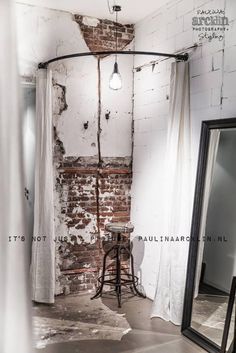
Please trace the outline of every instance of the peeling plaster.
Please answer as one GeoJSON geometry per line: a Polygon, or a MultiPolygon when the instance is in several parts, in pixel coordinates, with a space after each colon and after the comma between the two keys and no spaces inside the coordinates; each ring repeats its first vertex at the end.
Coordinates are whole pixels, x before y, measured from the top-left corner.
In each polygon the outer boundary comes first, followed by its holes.
{"type": "Polygon", "coordinates": [[[55,145],[58,149],[58,151],[60,155],[64,155],[66,153],[63,143],[59,138],[57,132],[55,125],[54,127],[54,137],[55,145]]]}
{"type": "Polygon", "coordinates": [[[85,16],[83,16],[82,23],[87,26],[93,27],[97,27],[100,22],[99,19],[91,17],[85,16]]]}
{"type": "MultiPolygon", "coordinates": [[[[89,222],[85,228],[81,229],[77,226],[84,224],[79,222],[73,227],[68,227],[68,234],[70,239],[73,235],[77,237],[77,244],[87,243],[88,244],[95,244],[97,239],[96,234],[97,234],[97,230],[95,226],[93,225],[97,223],[97,219],[96,215],[90,213],[85,211],[83,208],[79,207],[75,207],[73,211],[74,214],[81,213],[83,213],[83,218],[89,220],[89,222]]],[[[67,224],[71,221],[71,217],[66,217],[65,220],[66,224],[67,224]]]]}
{"type": "MultiPolygon", "coordinates": [[[[81,229],[77,226],[83,224],[78,221],[76,225],[72,227],[69,227],[69,224],[72,218],[67,216],[63,216],[61,212],[61,201],[62,203],[61,197],[65,200],[68,198],[68,189],[65,189],[65,185],[64,187],[58,185],[56,194],[57,194],[56,204],[58,225],[59,234],[64,236],[68,236],[68,242],[74,245],[75,241],[74,235],[76,239],[77,244],[87,243],[90,244],[95,244],[96,241],[97,229],[93,224],[97,224],[97,215],[87,212],[80,206],[74,207],[72,214],[78,214],[82,212],[84,219],[90,220],[89,221],[85,228],[81,229]],[[62,228],[60,227],[62,224],[62,228]]],[[[87,176],[87,181],[89,184],[83,190],[84,195],[89,195],[91,191],[95,189],[95,182],[93,183],[91,182],[91,178],[87,176]]],[[[75,189],[75,194],[79,195],[79,191],[75,189]]]]}
{"type": "Polygon", "coordinates": [[[66,87],[63,85],[53,82],[54,94],[55,99],[54,102],[54,114],[59,115],[60,115],[65,111],[67,110],[68,106],[66,100],[66,87]]]}
{"type": "MultiPolygon", "coordinates": [[[[81,32],[88,47],[90,51],[94,51],[115,50],[117,46],[118,50],[122,50],[129,44],[133,41],[134,37],[134,25],[130,24],[125,25],[108,20],[104,19],[98,19],[90,17],[85,17],[76,13],[74,16],[74,21],[79,25],[81,32]],[[116,42],[116,34],[117,32],[118,42],[116,42]]],[[[101,57],[107,57],[105,55],[101,57]]]]}
{"type": "MultiPolygon", "coordinates": [[[[107,83],[113,66],[113,57],[108,57],[100,61],[100,73],[102,80],[97,87],[98,66],[95,57],[88,57],[77,60],[67,60],[50,64],[53,74],[53,118],[55,139],[54,143],[55,209],[55,234],[56,238],[68,236],[68,241],[63,243],[56,242],[56,294],[69,294],[72,280],[61,272],[64,260],[69,268],[72,260],[76,263],[78,259],[73,252],[78,244],[83,244],[90,250],[91,245],[95,244],[91,251],[95,252],[100,251],[99,232],[99,212],[111,213],[113,208],[105,203],[115,204],[113,200],[109,200],[122,182],[111,184],[108,189],[107,199],[103,199],[103,192],[100,183],[104,176],[99,172],[104,168],[119,168],[119,158],[131,154],[130,133],[131,118],[127,115],[131,108],[131,85],[125,85],[119,93],[119,101],[113,97],[118,95],[110,90],[107,83]],[[98,168],[98,151],[101,147],[99,168],[93,176],[86,178],[86,185],[82,186],[79,193],[78,180],[81,176],[79,171],[62,176],[61,169],[63,164],[68,163],[69,168],[98,168]],[[90,202],[97,205],[87,206],[79,209],[80,200],[76,201],[70,195],[72,189],[76,198],[79,199],[81,194],[89,197],[91,189],[96,196],[94,200],[86,201],[86,205],[90,202]],[[81,225],[81,217],[77,217],[78,213],[82,213],[85,221],[83,230],[75,227],[81,225]],[[108,123],[105,117],[105,111],[111,111],[111,118],[108,123]],[[83,121],[89,121],[88,131],[83,130],[83,121]],[[112,119],[119,104],[119,115],[115,114],[118,120],[112,119]],[[101,139],[101,146],[97,142],[98,132],[101,139]],[[98,92],[100,96],[100,107],[98,107],[98,92]],[[115,158],[107,159],[102,156],[112,156],[115,158]],[[68,256],[66,260],[61,254],[68,256]],[[111,185],[116,185],[113,190],[111,185]],[[72,226],[67,226],[70,221],[72,226]],[[87,213],[86,207],[90,208],[87,213]]],[[[71,14],[45,9],[41,9],[18,4],[18,15],[21,19],[19,29],[20,42],[21,72],[22,76],[34,77],[37,63],[59,55],[64,55],[75,52],[86,52],[88,49],[82,32],[71,14]],[[53,41],[45,42],[45,37],[50,37],[53,41]],[[39,31],[40,22],[43,26],[44,31],[39,31]]],[[[114,22],[84,17],[80,24],[92,34],[90,38],[96,46],[98,31],[102,30],[101,36],[106,35],[110,46],[114,49],[114,22]]],[[[131,82],[133,61],[131,57],[122,56],[119,61],[119,66],[127,82],[131,82]]],[[[133,35],[132,28],[129,24],[119,39],[119,49],[127,44],[133,35]]],[[[103,222],[111,220],[112,216],[101,215],[101,234],[103,234],[103,222]]],[[[93,267],[100,266],[101,253],[94,259],[93,267]]],[[[122,202],[123,194],[121,198],[117,197],[117,210],[122,202]]],[[[82,266],[89,267],[90,263],[85,260],[82,266]]],[[[101,38],[102,44],[106,45],[107,40],[101,38]]],[[[133,42],[126,49],[133,49],[133,42]]],[[[128,210],[128,200],[125,204],[128,210]]],[[[123,193],[123,186],[119,189],[123,193]]]]}

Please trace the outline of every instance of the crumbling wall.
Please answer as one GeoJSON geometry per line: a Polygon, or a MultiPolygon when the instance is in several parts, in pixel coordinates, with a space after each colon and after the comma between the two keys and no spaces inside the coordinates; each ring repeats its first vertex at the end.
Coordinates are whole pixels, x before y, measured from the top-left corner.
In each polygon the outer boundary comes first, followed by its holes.
{"type": "MultiPolygon", "coordinates": [[[[133,56],[118,55],[119,67],[123,80],[123,88],[119,91],[109,90],[109,81],[114,65],[114,55],[105,57],[82,57],[53,63],[49,66],[53,73],[53,113],[54,135],[54,164],[55,188],[54,192],[56,248],[56,294],[67,293],[93,288],[100,270],[104,249],[110,246],[104,237],[104,224],[110,220],[119,221],[128,221],[130,212],[130,187],[132,178],[131,169],[132,141],[133,56]]],[[[17,3],[18,40],[20,63],[20,75],[26,79],[34,80],[38,64],[58,56],[93,50],[115,50],[115,30],[113,21],[101,20],[50,9],[17,3]]],[[[134,25],[117,25],[118,40],[118,49],[133,50],[134,25]]]]}
{"type": "MultiPolygon", "coordinates": [[[[132,86],[129,81],[121,92],[112,92],[109,88],[109,76],[113,68],[114,58],[104,57],[79,58],[77,62],[71,60],[60,63],[56,63],[52,66],[53,74],[53,112],[54,134],[55,200],[55,206],[56,232],[57,294],[65,294],[94,288],[101,269],[104,252],[114,244],[107,237],[105,230],[105,224],[110,221],[119,222],[128,222],[130,218],[130,193],[132,178],[132,86]]],[[[89,32],[94,42],[101,40],[106,43],[105,34],[101,35],[101,26],[106,31],[108,25],[115,25],[110,21],[85,19],[81,16],[75,16],[81,27],[81,31],[87,43],[88,38],[85,34],[89,32]],[[88,31],[88,26],[93,29],[88,31]]],[[[119,26],[124,41],[119,41],[121,49],[133,40],[133,26],[119,26]]],[[[120,60],[121,66],[125,68],[126,78],[129,74],[132,82],[132,57],[120,60]]],[[[90,50],[109,50],[114,49],[114,34],[111,33],[109,45],[95,48],[90,46],[90,50]]],[[[123,266],[127,268],[127,261],[124,257],[123,266]]]]}
{"type": "Polygon", "coordinates": [[[130,159],[120,158],[109,159],[109,162],[100,167],[95,163],[93,158],[88,157],[73,161],[65,160],[58,168],[57,193],[59,193],[60,207],[60,212],[63,216],[64,228],[64,235],[68,238],[64,241],[61,236],[60,244],[58,248],[59,254],[59,278],[60,288],[62,292],[67,293],[83,290],[92,289],[96,282],[101,267],[103,255],[108,246],[112,246],[112,242],[107,239],[104,228],[106,223],[110,221],[121,222],[128,222],[130,219],[130,190],[132,178],[131,170],[130,159]]]}
{"type": "Polygon", "coordinates": [[[75,15],[74,18],[79,25],[85,41],[90,51],[107,51],[116,49],[116,42],[114,39],[117,33],[118,40],[117,45],[118,50],[123,50],[127,45],[131,43],[134,38],[134,25],[131,24],[123,25],[119,23],[117,24],[114,22],[109,20],[99,19],[92,18],[79,15],[75,15]]]}

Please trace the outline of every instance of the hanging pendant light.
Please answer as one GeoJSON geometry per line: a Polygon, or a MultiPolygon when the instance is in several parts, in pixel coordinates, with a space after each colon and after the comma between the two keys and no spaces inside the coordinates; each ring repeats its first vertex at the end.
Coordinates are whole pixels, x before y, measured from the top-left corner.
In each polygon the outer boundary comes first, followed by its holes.
{"type": "MultiPolygon", "coordinates": [[[[110,78],[109,87],[114,90],[118,90],[122,88],[122,79],[121,75],[119,71],[117,60],[117,53],[116,55],[115,62],[112,74],[110,78]]],[[[117,33],[118,19],[118,12],[121,11],[121,6],[116,5],[114,6],[113,7],[113,11],[116,12],[116,38],[115,36],[116,42],[116,52],[118,49],[118,37],[117,33]]]]}
{"type": "Polygon", "coordinates": [[[115,62],[113,72],[110,79],[109,87],[114,90],[118,90],[122,88],[122,79],[120,73],[119,74],[118,64],[119,63],[115,62]]]}

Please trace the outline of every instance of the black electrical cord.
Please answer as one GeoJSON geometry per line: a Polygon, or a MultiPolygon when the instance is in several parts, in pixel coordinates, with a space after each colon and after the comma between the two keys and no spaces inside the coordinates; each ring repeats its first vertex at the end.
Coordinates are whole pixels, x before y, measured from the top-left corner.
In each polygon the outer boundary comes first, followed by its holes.
{"type": "MultiPolygon", "coordinates": [[[[118,25],[118,11],[116,11],[116,22],[115,26],[116,30],[115,29],[116,37],[116,53],[118,49],[118,27],[117,29],[118,25]]],[[[115,60],[117,64],[117,53],[116,55],[116,60],[115,60]]],[[[114,10],[114,7],[113,8],[114,10]]]]}

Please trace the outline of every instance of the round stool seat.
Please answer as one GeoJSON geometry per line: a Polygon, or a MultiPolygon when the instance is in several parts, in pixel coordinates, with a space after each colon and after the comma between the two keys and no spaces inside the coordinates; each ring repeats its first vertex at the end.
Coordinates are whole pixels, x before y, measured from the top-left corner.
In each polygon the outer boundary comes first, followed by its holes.
{"type": "Polygon", "coordinates": [[[105,229],[110,232],[113,233],[132,233],[134,229],[134,226],[130,223],[126,223],[118,222],[116,223],[108,223],[105,225],[105,229]]]}

